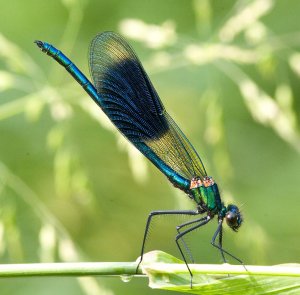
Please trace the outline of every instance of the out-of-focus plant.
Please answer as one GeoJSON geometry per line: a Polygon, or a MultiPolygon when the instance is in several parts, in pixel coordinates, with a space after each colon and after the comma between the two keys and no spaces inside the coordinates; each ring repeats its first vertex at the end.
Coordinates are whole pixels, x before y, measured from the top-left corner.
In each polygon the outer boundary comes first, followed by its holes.
{"type": "MultiPolygon", "coordinates": [[[[241,95],[235,99],[242,99],[249,113],[257,123],[272,129],[278,136],[300,153],[300,138],[294,99],[294,91],[292,83],[285,77],[276,75],[280,68],[284,68],[296,77],[300,77],[300,56],[296,49],[300,44],[300,31],[284,35],[275,34],[263,18],[271,14],[277,1],[271,0],[237,1],[220,24],[215,25],[213,2],[208,0],[193,0],[193,5],[195,16],[195,29],[198,34],[192,38],[178,33],[175,21],[167,20],[160,25],[149,24],[140,19],[124,19],[120,21],[119,30],[125,37],[139,42],[144,46],[150,49],[152,53],[147,60],[143,60],[152,75],[159,72],[176,70],[185,67],[196,67],[211,66],[228,79],[241,95]],[[268,87],[260,81],[267,81],[268,87]]],[[[21,114],[25,116],[29,124],[38,123],[43,112],[48,111],[53,125],[45,134],[45,140],[49,149],[53,154],[53,176],[56,195],[65,198],[76,193],[83,201],[94,198],[87,173],[81,164],[80,154],[68,139],[68,123],[74,115],[74,109],[78,107],[95,120],[104,128],[114,133],[119,147],[127,152],[132,175],[137,182],[143,183],[147,177],[147,161],[129,143],[124,140],[101,111],[79,91],[74,90],[74,81],[61,84],[62,76],[67,74],[56,63],[49,61],[50,69],[44,70],[18,45],[0,33],[0,59],[3,66],[0,72],[0,122],[21,114]],[[11,90],[16,97],[11,97],[11,90]]],[[[23,234],[15,223],[18,202],[25,202],[27,207],[40,222],[38,231],[39,261],[54,261],[57,255],[61,261],[78,261],[84,256],[61,224],[50,213],[41,201],[22,179],[8,167],[2,163],[0,157],[0,196],[1,204],[0,219],[0,256],[23,260],[22,242],[23,234]]],[[[218,166],[218,173],[224,178],[226,195],[231,196],[227,181],[235,175],[227,148],[222,92],[228,86],[220,84],[217,88],[212,87],[202,94],[199,104],[205,117],[204,139],[213,151],[214,166],[218,166]]],[[[62,33],[61,43],[55,45],[69,55],[73,50],[83,18],[86,0],[61,1],[70,14],[65,29],[62,33]]],[[[249,234],[243,234],[245,243],[252,243],[256,254],[263,258],[267,239],[262,229],[252,221],[246,221],[252,223],[255,233],[261,238],[253,240],[249,234]]],[[[94,285],[94,281],[83,281],[86,286],[94,285]]],[[[98,288],[98,294],[103,291],[98,288]]]]}

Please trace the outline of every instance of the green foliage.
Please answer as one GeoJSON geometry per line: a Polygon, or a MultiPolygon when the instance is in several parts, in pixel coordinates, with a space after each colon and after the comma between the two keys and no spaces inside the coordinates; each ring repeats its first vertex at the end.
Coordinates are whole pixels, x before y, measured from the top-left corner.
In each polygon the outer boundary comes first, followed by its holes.
{"type": "MultiPolygon", "coordinates": [[[[208,294],[206,295],[218,294],[299,294],[299,287],[300,265],[254,266],[233,265],[225,264],[221,265],[203,264],[191,264],[190,267],[193,273],[192,287],[190,274],[185,264],[173,256],[161,251],[153,251],[145,254],[143,264],[141,264],[138,273],[139,278],[143,272],[148,278],[150,287],[156,289],[160,289],[193,294],[208,294]]],[[[57,277],[66,276],[107,276],[120,277],[123,282],[130,282],[136,274],[137,262],[81,262],[79,263],[62,263],[12,264],[0,266],[0,278],[32,277],[53,276],[57,277]]]]}
{"type": "Polygon", "coordinates": [[[193,275],[193,283],[191,289],[190,282],[190,276],[185,265],[176,258],[166,253],[158,251],[154,251],[146,254],[147,263],[143,268],[149,279],[149,284],[151,288],[169,290],[192,294],[208,295],[219,294],[298,294],[300,289],[299,279],[300,273],[300,265],[286,265],[270,266],[266,267],[262,266],[238,266],[226,264],[220,265],[190,265],[193,275]]]}

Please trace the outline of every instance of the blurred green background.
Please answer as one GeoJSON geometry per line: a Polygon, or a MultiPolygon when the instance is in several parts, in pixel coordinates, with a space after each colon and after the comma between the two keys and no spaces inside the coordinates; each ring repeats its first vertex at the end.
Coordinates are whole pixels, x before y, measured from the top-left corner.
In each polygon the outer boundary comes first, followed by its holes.
{"type": "MultiPolygon", "coordinates": [[[[233,202],[242,207],[245,222],[237,234],[225,228],[224,247],[247,264],[274,264],[300,262],[300,204],[298,182],[300,171],[299,102],[300,92],[300,56],[299,1],[256,0],[252,1],[212,0],[181,1],[177,0],[124,1],[66,0],[58,1],[16,0],[0,1],[0,263],[20,263],[66,261],[134,261],[139,255],[146,219],[150,210],[165,209],[195,208],[185,195],[171,186],[165,177],[122,138],[78,84],[55,62],[40,52],[32,42],[37,39],[52,43],[70,57],[84,73],[88,74],[87,54],[90,41],[99,31],[112,30],[121,33],[135,49],[166,107],[200,154],[208,172],[219,184],[224,202],[233,202]]],[[[149,290],[146,279],[133,279],[126,284],[117,278],[27,278],[23,279],[1,279],[0,294],[141,294],[165,294],[163,291],[149,290]]],[[[167,218],[161,217],[153,225],[146,250],[160,249],[180,257],[174,242],[175,226],[185,221],[180,218],[167,218]]],[[[222,263],[220,254],[209,244],[217,224],[213,222],[189,236],[188,242],[198,263],[222,263]]]]}

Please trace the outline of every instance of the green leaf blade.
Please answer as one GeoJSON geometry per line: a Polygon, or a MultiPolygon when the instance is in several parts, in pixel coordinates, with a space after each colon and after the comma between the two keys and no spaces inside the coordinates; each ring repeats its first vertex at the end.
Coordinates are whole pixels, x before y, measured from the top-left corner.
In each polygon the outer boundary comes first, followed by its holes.
{"type": "Polygon", "coordinates": [[[144,273],[149,277],[149,285],[151,288],[168,290],[191,294],[212,295],[241,294],[245,295],[276,294],[300,294],[300,265],[296,264],[271,266],[252,266],[232,265],[227,264],[219,265],[195,265],[191,264],[190,267],[193,273],[193,288],[190,287],[190,275],[183,261],[178,264],[178,260],[170,255],[159,251],[154,251],[146,254],[146,258],[142,268],[144,273]]]}

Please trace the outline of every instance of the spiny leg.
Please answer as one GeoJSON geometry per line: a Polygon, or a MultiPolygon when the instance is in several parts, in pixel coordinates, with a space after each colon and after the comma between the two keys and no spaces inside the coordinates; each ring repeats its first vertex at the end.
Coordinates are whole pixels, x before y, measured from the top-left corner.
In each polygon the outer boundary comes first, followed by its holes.
{"type": "Polygon", "coordinates": [[[200,214],[198,210],[195,211],[191,210],[161,210],[157,211],[153,211],[149,214],[146,225],[143,240],[142,247],[141,251],[140,260],[138,263],[136,270],[136,274],[137,273],[140,265],[143,259],[143,258],[145,247],[146,242],[150,226],[151,222],[153,217],[161,215],[196,215],[200,214]]]}
{"type": "Polygon", "coordinates": [[[242,261],[238,258],[233,255],[227,251],[223,249],[222,244],[222,237],[220,238],[219,236],[219,245],[217,245],[215,241],[216,241],[217,236],[221,234],[222,236],[222,224],[223,220],[220,219],[219,222],[217,229],[213,236],[211,243],[212,245],[218,249],[221,253],[222,257],[225,263],[226,261],[226,260],[224,256],[224,253],[236,260],[243,265],[244,265],[242,261]]]}
{"type": "MultiPolygon", "coordinates": [[[[200,222],[206,218],[207,217],[201,217],[203,218],[198,218],[198,219],[187,222],[180,225],[176,227],[177,233],[180,234],[181,234],[181,231],[180,231],[182,228],[198,222],[200,222]]],[[[191,261],[191,263],[194,263],[194,260],[191,252],[188,246],[183,238],[183,236],[181,239],[183,244],[186,251],[190,257],[191,261]]],[[[199,212],[199,214],[201,214],[204,212],[199,212]]]]}
{"type": "MultiPolygon", "coordinates": [[[[221,226],[219,234],[219,246],[222,250],[223,235],[223,227],[221,226]]],[[[227,263],[227,260],[226,259],[223,251],[221,251],[222,258],[224,263],[227,263]]]]}
{"type": "Polygon", "coordinates": [[[203,217],[198,220],[200,223],[184,231],[177,235],[175,240],[178,248],[185,263],[188,270],[190,274],[191,279],[190,284],[192,289],[192,283],[193,275],[188,265],[187,261],[183,252],[178,241],[181,238],[188,233],[206,224],[211,220],[210,216],[206,216],[204,217],[203,217]]]}

